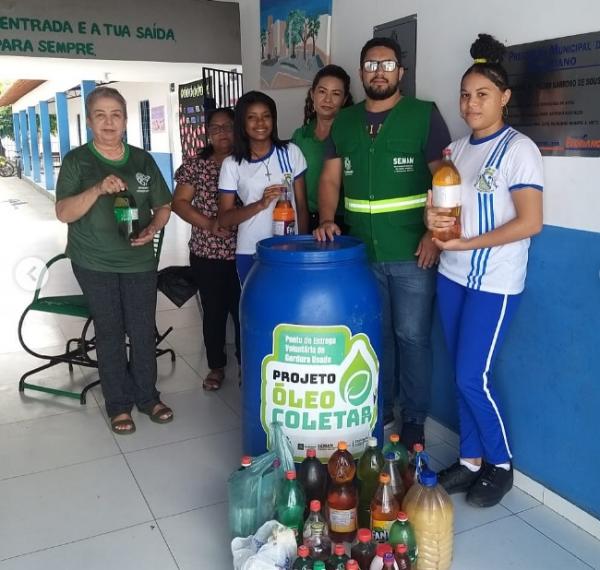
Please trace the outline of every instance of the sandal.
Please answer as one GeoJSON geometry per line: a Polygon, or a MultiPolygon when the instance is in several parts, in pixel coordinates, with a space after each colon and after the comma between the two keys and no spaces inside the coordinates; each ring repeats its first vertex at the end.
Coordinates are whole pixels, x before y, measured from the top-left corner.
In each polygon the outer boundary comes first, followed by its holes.
{"type": "Polygon", "coordinates": [[[117,416],[125,414],[119,414],[111,419],[111,430],[115,433],[121,435],[127,435],[132,434],[136,431],[136,427],[134,422],[131,416],[127,418],[115,419],[117,416]]]}
{"type": "Polygon", "coordinates": [[[170,422],[174,419],[174,415],[172,409],[164,404],[164,403],[160,401],[147,410],[140,410],[144,414],[148,415],[151,420],[152,421],[159,424],[165,424],[170,422]]]}
{"type": "Polygon", "coordinates": [[[204,390],[209,391],[216,391],[220,389],[223,381],[225,377],[224,368],[218,368],[211,370],[204,380],[202,386],[204,390]]]}

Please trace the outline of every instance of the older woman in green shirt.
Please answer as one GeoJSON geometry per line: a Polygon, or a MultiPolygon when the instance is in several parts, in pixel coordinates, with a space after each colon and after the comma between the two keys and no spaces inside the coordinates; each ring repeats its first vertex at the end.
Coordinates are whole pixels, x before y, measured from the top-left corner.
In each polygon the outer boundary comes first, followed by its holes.
{"type": "MultiPolygon", "coordinates": [[[[341,108],[353,105],[353,100],[350,91],[350,78],[344,69],[336,65],[327,65],[316,73],[312,85],[307,94],[304,113],[304,124],[293,133],[292,140],[302,150],[308,166],[305,177],[311,232],[319,226],[318,201],[319,180],[321,172],[326,142],[330,134],[332,123],[341,108]]],[[[340,202],[336,216],[336,223],[342,223],[343,209],[343,195],[341,195],[340,202]]]]}

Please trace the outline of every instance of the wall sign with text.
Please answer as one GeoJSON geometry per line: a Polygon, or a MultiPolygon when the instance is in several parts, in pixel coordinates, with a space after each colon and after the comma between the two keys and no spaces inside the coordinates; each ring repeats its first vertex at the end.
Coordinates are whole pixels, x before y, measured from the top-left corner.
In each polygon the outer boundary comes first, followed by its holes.
{"type": "Polygon", "coordinates": [[[508,123],[529,136],[538,146],[543,155],[554,156],[600,156],[600,51],[600,32],[584,34],[508,47],[504,63],[508,73],[512,94],[508,107],[509,114],[508,123]]]}

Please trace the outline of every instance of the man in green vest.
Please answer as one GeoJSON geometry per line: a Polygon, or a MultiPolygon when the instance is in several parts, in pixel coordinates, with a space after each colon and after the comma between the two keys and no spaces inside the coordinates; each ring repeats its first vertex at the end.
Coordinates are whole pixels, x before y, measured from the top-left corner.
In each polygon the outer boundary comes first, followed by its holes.
{"type": "Polygon", "coordinates": [[[326,146],[325,159],[319,186],[319,209],[320,225],[314,236],[319,240],[333,239],[341,230],[333,221],[342,183],[345,195],[345,221],[349,228],[348,233],[365,241],[380,290],[383,309],[383,354],[381,369],[385,424],[388,429],[401,421],[402,442],[411,450],[414,443],[424,443],[424,423],[429,411],[431,380],[431,353],[430,340],[436,268],[439,253],[423,223],[423,213],[427,192],[431,185],[431,173],[435,170],[450,139],[446,124],[434,104],[402,95],[398,87],[403,74],[400,46],[392,38],[370,39],[361,50],[360,75],[366,94],[365,101],[341,111],[335,120],[326,146]]]}

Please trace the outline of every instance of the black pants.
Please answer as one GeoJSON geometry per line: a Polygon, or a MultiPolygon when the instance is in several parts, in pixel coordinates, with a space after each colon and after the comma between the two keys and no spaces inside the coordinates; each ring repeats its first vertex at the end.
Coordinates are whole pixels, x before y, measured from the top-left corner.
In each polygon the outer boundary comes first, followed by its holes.
{"type": "Polygon", "coordinates": [[[157,372],[155,345],[155,324],[157,289],[156,271],[133,273],[117,273],[94,271],[72,264],[73,271],[87,301],[94,324],[99,374],[108,417],[131,412],[134,403],[141,410],[150,410],[159,400],[159,393],[156,388],[157,372]],[[128,360],[126,345],[126,333],[129,338],[130,349],[128,360]]]}
{"type": "Polygon", "coordinates": [[[235,327],[235,334],[236,356],[239,363],[240,353],[240,331],[239,312],[240,284],[236,269],[235,260],[217,260],[198,257],[191,253],[190,260],[193,276],[199,290],[203,312],[203,333],[209,369],[224,368],[227,362],[225,349],[227,317],[231,314],[235,327]]]}

